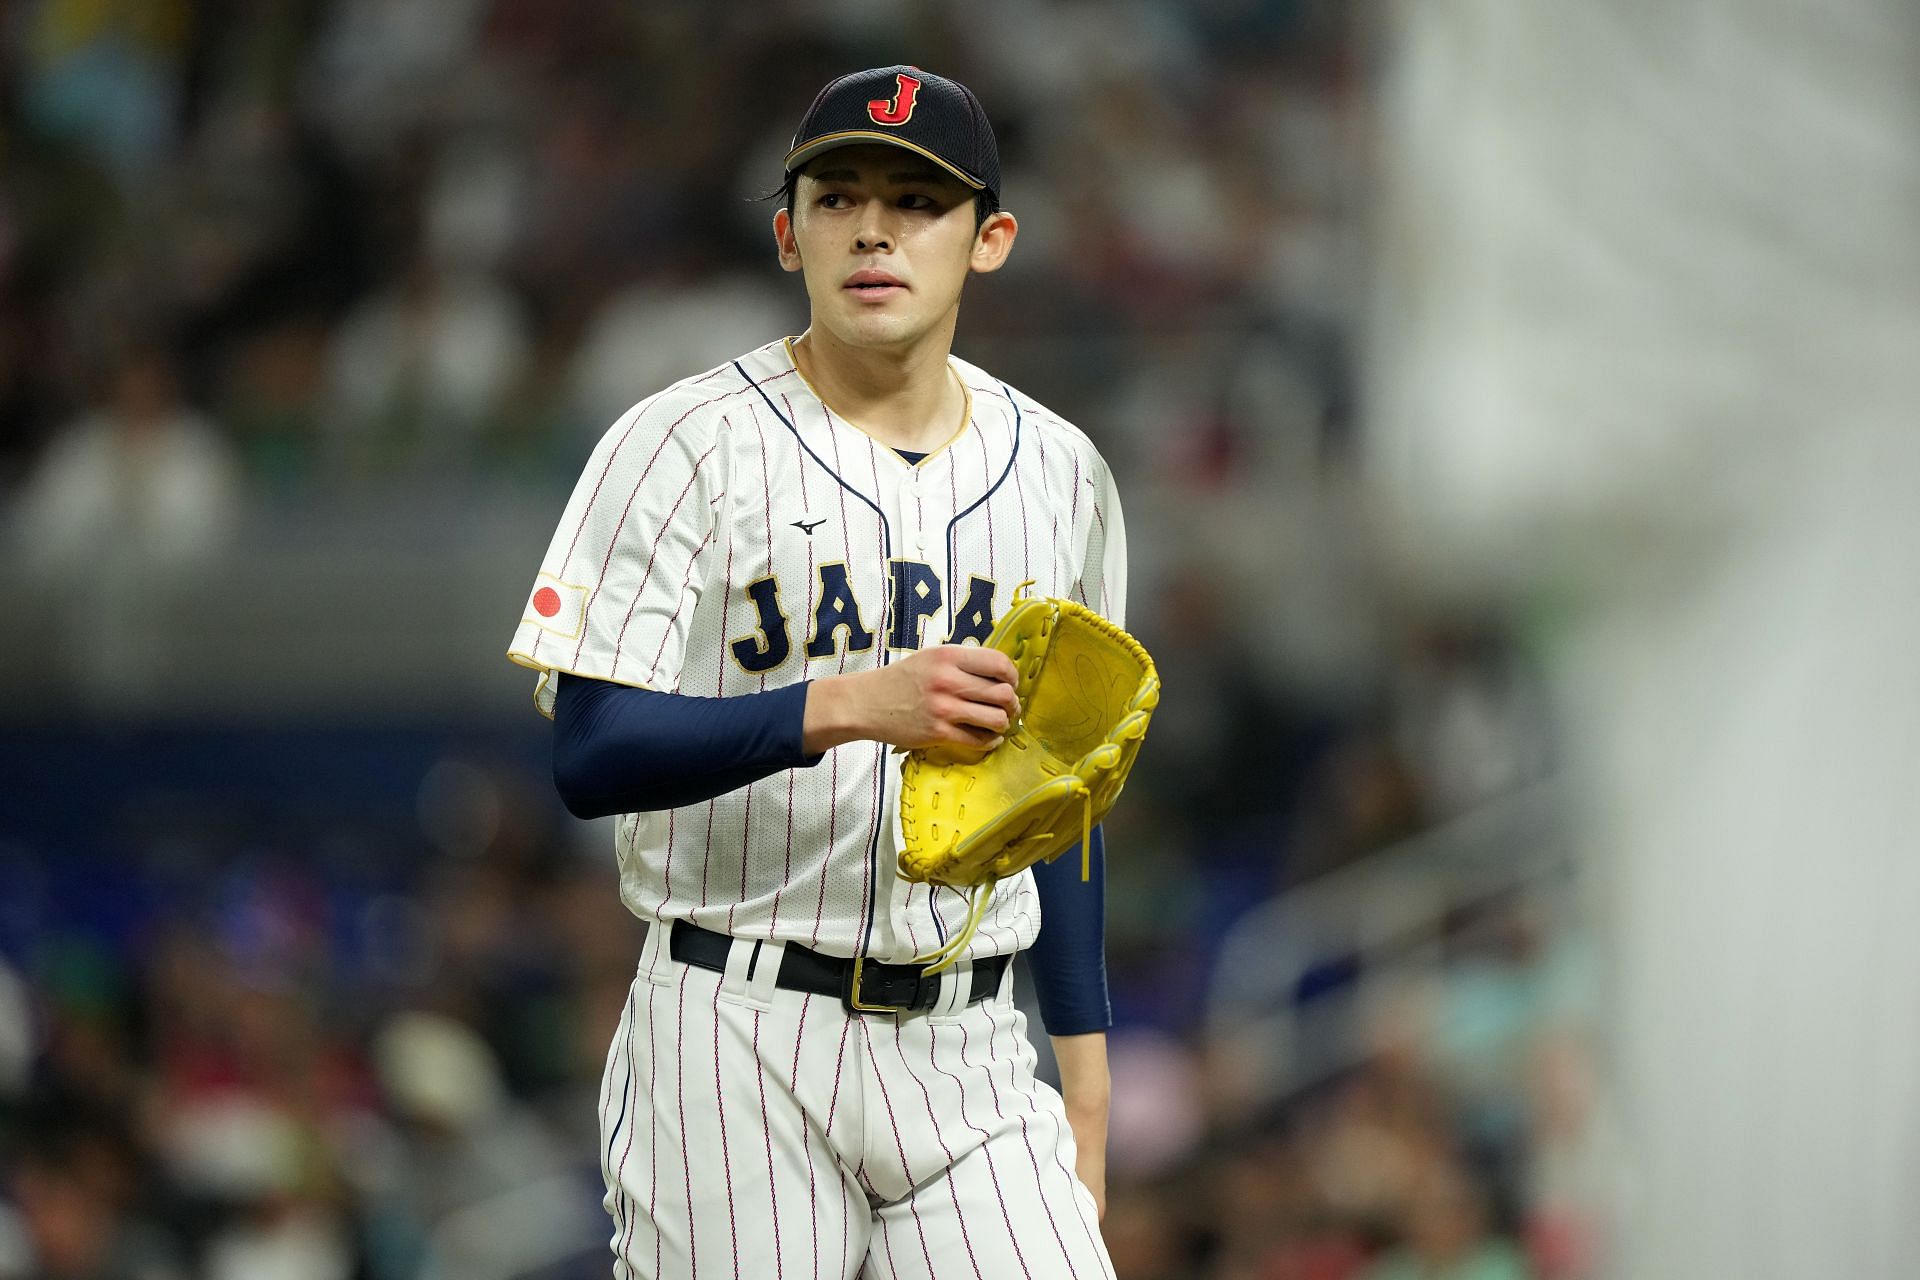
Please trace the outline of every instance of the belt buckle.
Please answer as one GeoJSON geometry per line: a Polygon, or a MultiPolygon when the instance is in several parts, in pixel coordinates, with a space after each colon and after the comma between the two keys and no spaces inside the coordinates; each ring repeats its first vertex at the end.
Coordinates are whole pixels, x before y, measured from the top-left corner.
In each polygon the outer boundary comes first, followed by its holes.
{"type": "Polygon", "coordinates": [[[863,998],[861,987],[865,956],[854,956],[843,994],[843,1003],[851,1010],[861,1013],[908,1013],[912,1006],[868,1002],[863,998]]]}

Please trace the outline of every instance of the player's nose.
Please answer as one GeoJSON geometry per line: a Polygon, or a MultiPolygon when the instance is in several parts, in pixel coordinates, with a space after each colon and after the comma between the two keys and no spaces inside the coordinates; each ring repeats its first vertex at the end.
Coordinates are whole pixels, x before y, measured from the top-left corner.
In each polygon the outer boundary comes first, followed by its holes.
{"type": "Polygon", "coordinates": [[[891,249],[892,233],[885,221],[885,212],[878,201],[869,201],[865,205],[854,229],[854,247],[857,252],[868,252],[891,249]]]}

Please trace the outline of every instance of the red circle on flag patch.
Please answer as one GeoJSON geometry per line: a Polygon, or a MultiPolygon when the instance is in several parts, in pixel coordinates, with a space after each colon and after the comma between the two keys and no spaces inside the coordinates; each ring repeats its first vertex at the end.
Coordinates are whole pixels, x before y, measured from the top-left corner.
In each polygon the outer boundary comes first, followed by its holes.
{"type": "Polygon", "coordinates": [[[559,612],[562,602],[559,593],[550,587],[544,587],[537,590],[532,599],[533,607],[541,616],[551,618],[559,612]]]}

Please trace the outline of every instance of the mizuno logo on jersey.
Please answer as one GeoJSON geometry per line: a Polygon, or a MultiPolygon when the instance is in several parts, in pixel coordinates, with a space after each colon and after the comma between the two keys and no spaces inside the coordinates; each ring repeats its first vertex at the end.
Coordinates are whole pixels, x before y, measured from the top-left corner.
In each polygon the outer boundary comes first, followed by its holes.
{"type": "Polygon", "coordinates": [[[825,517],[811,521],[801,520],[792,522],[792,526],[811,536],[814,530],[826,522],[825,517]]]}
{"type": "MultiPolygon", "coordinates": [[[[809,659],[868,651],[877,638],[866,619],[879,616],[879,611],[862,606],[845,562],[833,562],[817,566],[811,617],[804,619],[804,653],[809,659]]],[[[917,650],[922,646],[926,621],[942,610],[946,594],[934,568],[917,560],[895,559],[888,564],[887,647],[891,650],[917,650]]],[[[756,631],[730,641],[729,649],[743,670],[756,674],[771,671],[792,658],[795,639],[782,600],[779,578],[766,576],[741,588],[757,615],[756,631]]],[[[946,643],[983,642],[994,628],[994,581],[972,575],[965,598],[954,611],[946,643]]]]}

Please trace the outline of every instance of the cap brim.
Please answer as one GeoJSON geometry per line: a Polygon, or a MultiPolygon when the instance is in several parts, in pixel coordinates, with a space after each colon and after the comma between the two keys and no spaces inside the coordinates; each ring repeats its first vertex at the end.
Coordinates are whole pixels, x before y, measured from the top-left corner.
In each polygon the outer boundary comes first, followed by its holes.
{"type": "Polygon", "coordinates": [[[933,162],[971,188],[978,190],[986,189],[986,183],[924,147],[892,134],[861,130],[853,130],[827,134],[811,140],[789,153],[784,164],[785,172],[792,173],[812,159],[824,153],[844,146],[867,142],[896,146],[913,152],[933,162]]]}

